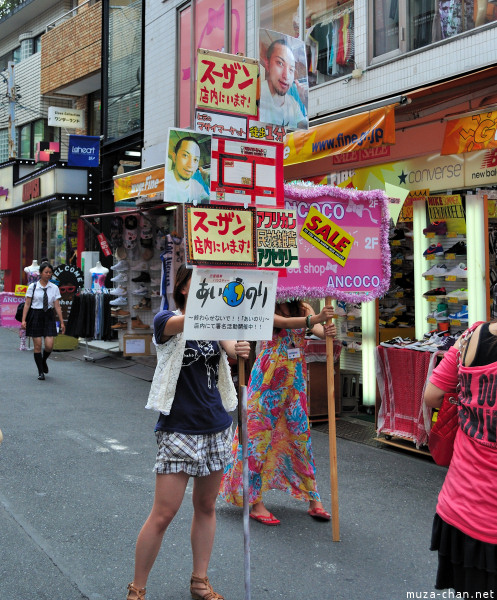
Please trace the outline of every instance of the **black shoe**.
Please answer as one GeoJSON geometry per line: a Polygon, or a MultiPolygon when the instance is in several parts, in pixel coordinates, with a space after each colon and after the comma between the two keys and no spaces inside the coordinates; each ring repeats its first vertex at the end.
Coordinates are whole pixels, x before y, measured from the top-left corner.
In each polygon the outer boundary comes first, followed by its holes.
{"type": "Polygon", "coordinates": [[[43,372],[44,374],[48,374],[49,373],[49,369],[45,361],[43,364],[43,372]]]}
{"type": "Polygon", "coordinates": [[[38,380],[45,380],[45,377],[44,373],[40,373],[38,377],[38,380]]]}
{"type": "Polygon", "coordinates": [[[136,277],[132,279],[132,282],[141,282],[146,283],[150,282],[151,279],[149,273],[145,272],[142,271],[139,276],[136,277]]]}
{"type": "Polygon", "coordinates": [[[454,254],[457,256],[466,256],[467,254],[467,250],[466,243],[463,241],[459,241],[448,249],[446,251],[445,249],[445,254],[454,254]]]}

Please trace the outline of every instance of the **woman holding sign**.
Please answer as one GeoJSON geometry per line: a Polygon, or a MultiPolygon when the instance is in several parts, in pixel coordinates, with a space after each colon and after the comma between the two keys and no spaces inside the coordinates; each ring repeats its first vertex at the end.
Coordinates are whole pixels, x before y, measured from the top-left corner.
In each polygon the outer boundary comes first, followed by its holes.
{"type": "MultiPolygon", "coordinates": [[[[330,514],[323,509],[317,489],[307,410],[307,368],[304,354],[306,345],[305,334],[307,329],[320,338],[336,335],[336,326],[321,324],[334,316],[333,307],[325,307],[317,316],[308,304],[296,300],[275,305],[273,339],[262,343],[262,349],[254,364],[248,386],[248,423],[249,500],[252,506],[250,517],[266,525],[277,525],[281,522],[265,507],[262,497],[263,492],[273,489],[284,490],[296,498],[309,503],[308,515],[320,521],[330,521],[330,514]]],[[[242,479],[242,448],[236,433],[233,445],[234,462],[225,471],[220,494],[228,502],[238,506],[243,506],[242,479]]]]}
{"type": "Polygon", "coordinates": [[[164,534],[180,507],[190,477],[194,478],[192,498],[194,510],[191,532],[193,563],[190,592],[193,599],[222,600],[222,596],[214,592],[206,574],[213,545],[216,526],[215,505],[224,468],[231,458],[231,429],[232,419],[228,412],[234,410],[237,404],[236,392],[232,382],[227,357],[249,357],[250,342],[221,341],[190,341],[183,338],[186,304],[191,281],[192,270],[182,265],[177,271],[173,295],[178,310],[174,312],[167,310],[159,312],[154,319],[154,340],[157,350],[157,366],[151,386],[147,407],[161,412],[155,428],[158,450],[155,466],[156,478],[155,498],[151,512],[140,532],[136,544],[134,581],[128,585],[127,600],[144,600],[147,579],[159,551],[164,534]]]}

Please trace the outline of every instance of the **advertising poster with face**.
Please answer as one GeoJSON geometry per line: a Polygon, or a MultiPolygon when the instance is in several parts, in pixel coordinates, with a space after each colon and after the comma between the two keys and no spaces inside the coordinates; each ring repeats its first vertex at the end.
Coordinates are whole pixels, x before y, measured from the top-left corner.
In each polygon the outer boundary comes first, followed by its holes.
{"type": "Polygon", "coordinates": [[[305,43],[300,40],[284,34],[265,29],[259,29],[259,36],[261,75],[261,92],[259,108],[259,122],[285,127],[285,130],[308,129],[308,82],[305,43]]]}
{"type": "Polygon", "coordinates": [[[186,203],[205,204],[209,203],[211,149],[211,136],[207,134],[186,130],[170,128],[168,138],[168,154],[166,158],[165,195],[165,201],[172,203],[186,203]]]}

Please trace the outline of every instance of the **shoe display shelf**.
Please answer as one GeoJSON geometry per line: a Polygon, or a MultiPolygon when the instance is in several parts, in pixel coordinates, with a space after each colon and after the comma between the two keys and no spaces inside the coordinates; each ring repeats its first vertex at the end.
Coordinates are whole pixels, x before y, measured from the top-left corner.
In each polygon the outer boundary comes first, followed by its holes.
{"type": "Polygon", "coordinates": [[[379,338],[378,343],[397,336],[414,337],[414,300],[413,291],[414,287],[413,262],[413,251],[412,230],[407,222],[401,226],[396,227],[390,232],[391,262],[391,274],[390,287],[386,295],[378,301],[379,315],[379,338]]]}
{"type": "Polygon", "coordinates": [[[427,267],[423,274],[426,281],[433,282],[433,287],[422,296],[430,303],[430,311],[428,315],[427,322],[439,331],[447,331],[447,336],[467,327],[468,318],[467,307],[466,236],[457,233],[444,230],[443,222],[438,222],[438,230],[424,232],[429,244],[423,254],[426,260],[427,267]]]}

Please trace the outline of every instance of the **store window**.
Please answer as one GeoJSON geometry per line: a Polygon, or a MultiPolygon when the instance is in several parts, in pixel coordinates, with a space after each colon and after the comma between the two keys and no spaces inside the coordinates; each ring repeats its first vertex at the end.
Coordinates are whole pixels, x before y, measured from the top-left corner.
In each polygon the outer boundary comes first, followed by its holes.
{"type": "Polygon", "coordinates": [[[369,0],[370,26],[373,33],[371,53],[373,59],[379,56],[383,59],[389,55],[394,55],[418,49],[439,41],[451,38],[457,35],[474,29],[485,24],[497,21],[497,3],[484,0],[369,0]]]}
{"type": "Polygon", "coordinates": [[[59,141],[60,128],[56,128],[48,127],[46,120],[40,119],[27,124],[26,124],[18,128],[18,157],[27,159],[34,158],[36,150],[37,143],[43,141],[59,141]]]}
{"type": "MultiPolygon", "coordinates": [[[[339,0],[306,0],[305,5],[306,22],[304,35],[306,43],[309,87],[343,76],[350,74],[355,67],[354,44],[354,5],[353,0],[343,2],[339,0]]],[[[260,27],[284,33],[296,37],[301,37],[300,32],[299,5],[298,1],[292,0],[275,5],[271,0],[261,0],[260,13],[260,27]]]]}
{"type": "MultiPolygon", "coordinates": [[[[192,108],[193,100],[191,95],[193,91],[191,86],[192,76],[195,72],[196,51],[192,57],[191,47],[225,52],[227,47],[227,37],[224,22],[224,0],[193,0],[195,4],[195,12],[196,18],[195,27],[192,27],[192,3],[182,7],[178,13],[179,43],[180,48],[177,79],[178,96],[181,100],[178,109],[178,115],[177,119],[179,127],[189,128],[192,124],[192,108]],[[192,100],[189,102],[184,102],[187,98],[192,100]]],[[[245,21],[245,0],[231,0],[231,47],[228,52],[235,54],[240,53],[245,54],[245,21]]]]}
{"type": "Polygon", "coordinates": [[[109,4],[108,59],[107,75],[108,79],[108,91],[106,103],[106,139],[115,139],[130,135],[141,130],[142,126],[141,118],[142,64],[142,7],[143,3],[139,0],[120,0],[120,2],[109,4]]]}

